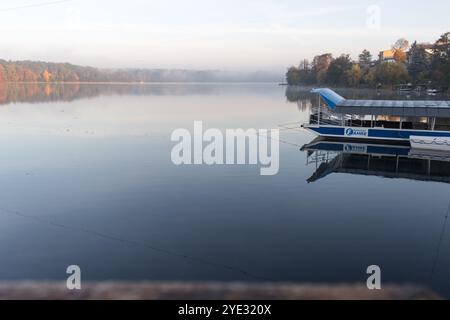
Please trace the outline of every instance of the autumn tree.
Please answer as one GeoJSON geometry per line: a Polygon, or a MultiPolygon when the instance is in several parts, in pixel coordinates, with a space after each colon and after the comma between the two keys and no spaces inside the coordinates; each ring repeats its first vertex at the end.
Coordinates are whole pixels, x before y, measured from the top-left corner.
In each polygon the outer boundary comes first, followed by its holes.
{"type": "Polygon", "coordinates": [[[43,74],[42,72],[42,77],[45,82],[49,82],[51,78],[51,75],[49,71],[48,70],[44,70],[43,74]]]}
{"type": "Polygon", "coordinates": [[[6,78],[11,82],[16,82],[18,78],[16,70],[16,66],[13,64],[8,64],[5,66],[5,70],[6,78]]]}
{"type": "Polygon", "coordinates": [[[6,73],[4,68],[3,65],[0,64],[0,83],[4,83],[7,79],[6,78],[6,73]]]}
{"type": "Polygon", "coordinates": [[[322,70],[327,70],[329,67],[333,59],[333,57],[331,53],[327,53],[325,54],[319,55],[314,57],[312,64],[312,68],[315,73],[319,73],[322,70]]]}
{"type": "Polygon", "coordinates": [[[398,62],[402,62],[406,61],[406,56],[407,58],[406,51],[409,46],[409,41],[403,38],[399,38],[392,46],[392,50],[394,51],[394,59],[398,62]]]}
{"type": "Polygon", "coordinates": [[[403,38],[399,38],[392,46],[392,50],[396,51],[397,50],[406,51],[408,49],[409,45],[409,41],[403,38]]]}
{"type": "Polygon", "coordinates": [[[31,70],[27,68],[23,70],[23,74],[22,79],[21,81],[28,82],[36,82],[38,78],[36,74],[31,70]]]}
{"type": "Polygon", "coordinates": [[[398,40],[392,45],[392,49],[394,52],[394,57],[395,61],[400,62],[405,62],[407,58],[406,52],[407,48],[408,50],[409,44],[408,40],[402,38],[398,40]]]}
{"type": "Polygon", "coordinates": [[[407,56],[406,52],[405,52],[401,50],[396,50],[394,54],[394,60],[397,62],[405,62],[407,60],[407,56]]]}

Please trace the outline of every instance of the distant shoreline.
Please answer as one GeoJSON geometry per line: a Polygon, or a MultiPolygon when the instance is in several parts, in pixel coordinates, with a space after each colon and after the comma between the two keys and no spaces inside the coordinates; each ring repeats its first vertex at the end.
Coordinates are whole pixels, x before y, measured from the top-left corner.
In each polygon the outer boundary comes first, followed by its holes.
{"type": "Polygon", "coordinates": [[[278,82],[274,81],[213,81],[198,81],[196,82],[192,81],[188,81],[182,82],[178,81],[142,82],[108,82],[103,81],[99,82],[87,81],[81,81],[77,82],[69,81],[48,82],[40,81],[34,81],[30,82],[24,81],[4,81],[0,83],[15,84],[51,84],[55,85],[60,84],[106,84],[129,85],[140,85],[163,84],[273,84],[278,85],[278,82]]]}

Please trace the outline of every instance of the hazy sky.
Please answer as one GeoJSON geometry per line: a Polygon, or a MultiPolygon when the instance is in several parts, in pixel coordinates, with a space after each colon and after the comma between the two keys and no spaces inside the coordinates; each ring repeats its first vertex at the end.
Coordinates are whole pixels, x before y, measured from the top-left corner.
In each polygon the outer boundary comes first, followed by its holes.
{"type": "Polygon", "coordinates": [[[319,53],[330,52],[334,54],[349,53],[354,57],[365,47],[375,53],[382,49],[388,49],[393,42],[400,37],[427,42],[435,41],[443,32],[450,31],[450,0],[413,1],[409,0],[383,1],[352,1],[248,0],[149,0],[73,0],[69,1],[45,0],[0,0],[0,58],[16,60],[25,59],[65,62],[102,67],[125,67],[254,70],[283,71],[288,65],[297,64],[303,58],[309,58],[319,53]]]}

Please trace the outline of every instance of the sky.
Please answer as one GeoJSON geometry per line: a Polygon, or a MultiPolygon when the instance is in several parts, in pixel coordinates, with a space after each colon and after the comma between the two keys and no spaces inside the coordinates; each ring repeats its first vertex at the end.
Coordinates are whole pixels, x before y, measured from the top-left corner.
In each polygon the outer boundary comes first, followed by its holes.
{"type": "Polygon", "coordinates": [[[120,0],[0,0],[0,58],[11,60],[35,60],[63,62],[106,68],[163,68],[208,69],[232,71],[284,71],[289,65],[298,65],[303,58],[312,59],[313,55],[329,52],[338,55],[348,52],[354,59],[364,49],[368,49],[375,55],[383,49],[388,49],[399,38],[404,37],[410,41],[433,42],[442,34],[450,30],[450,0],[409,1],[399,0],[394,1],[360,0],[356,1],[246,0],[120,0]]]}

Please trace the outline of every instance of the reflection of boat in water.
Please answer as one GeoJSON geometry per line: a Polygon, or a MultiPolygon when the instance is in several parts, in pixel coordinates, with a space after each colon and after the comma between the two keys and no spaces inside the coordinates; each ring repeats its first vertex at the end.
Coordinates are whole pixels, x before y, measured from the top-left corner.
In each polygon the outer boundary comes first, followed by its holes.
{"type": "Polygon", "coordinates": [[[428,150],[420,150],[412,149],[408,146],[358,143],[353,143],[338,141],[316,140],[302,147],[302,150],[307,152],[307,163],[316,166],[316,172],[306,181],[314,182],[327,176],[333,173],[341,173],[376,176],[391,178],[400,178],[425,181],[432,181],[450,183],[450,153],[428,150]]]}
{"type": "Polygon", "coordinates": [[[410,141],[411,145],[413,148],[430,150],[441,150],[449,152],[450,150],[450,139],[446,138],[436,137],[424,137],[410,136],[410,141]]]}

